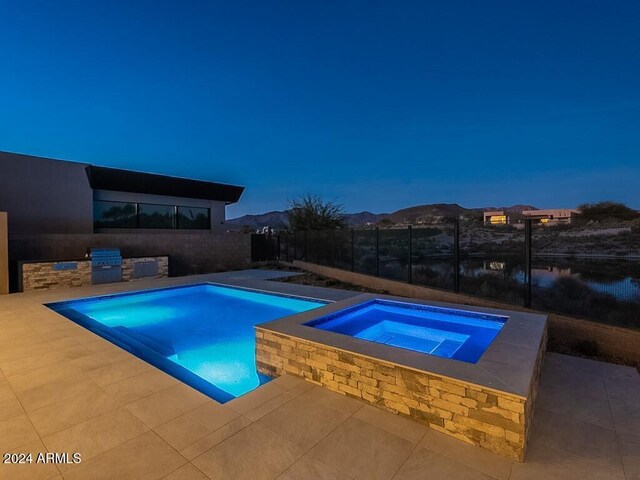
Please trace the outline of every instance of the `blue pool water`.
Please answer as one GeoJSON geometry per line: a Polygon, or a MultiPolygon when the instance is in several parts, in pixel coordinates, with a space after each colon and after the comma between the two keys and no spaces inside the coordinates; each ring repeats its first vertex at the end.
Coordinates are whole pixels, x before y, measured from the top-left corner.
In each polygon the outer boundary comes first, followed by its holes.
{"type": "Polygon", "coordinates": [[[471,363],[476,363],[500,331],[508,317],[450,309],[376,299],[306,323],[305,325],[378,343],[471,363]]]}
{"type": "Polygon", "coordinates": [[[254,325],[323,306],[324,302],[207,284],[106,296],[51,304],[47,306],[65,316],[221,402],[225,402],[252,390],[270,379],[256,372],[254,325]]]}

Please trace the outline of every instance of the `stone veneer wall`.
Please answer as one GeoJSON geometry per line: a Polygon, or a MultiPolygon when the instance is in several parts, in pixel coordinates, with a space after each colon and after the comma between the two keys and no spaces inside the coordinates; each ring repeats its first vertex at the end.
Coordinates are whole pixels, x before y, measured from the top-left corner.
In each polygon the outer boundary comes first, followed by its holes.
{"type": "MultiPolygon", "coordinates": [[[[22,279],[22,291],[88,286],[92,284],[91,279],[91,263],[88,259],[79,261],[63,262],[47,262],[23,263],[20,274],[22,279]],[[61,270],[54,270],[53,266],[57,263],[77,263],[77,269],[61,270]]],[[[151,278],[162,278],[168,276],[169,266],[169,260],[167,256],[156,257],[124,258],[122,266],[122,281],[126,281],[139,280],[131,278],[134,263],[141,261],[146,261],[155,260],[159,262],[158,270],[158,274],[152,277],[142,277],[146,279],[151,278]]]]}
{"type": "Polygon", "coordinates": [[[42,290],[58,288],[87,286],[91,285],[91,265],[89,261],[80,261],[76,262],[64,262],[67,263],[77,263],[77,269],[61,270],[54,270],[53,265],[59,262],[27,263],[23,264],[20,272],[22,283],[22,291],[37,290],[42,290]]]}
{"type": "Polygon", "coordinates": [[[539,375],[546,344],[546,333],[541,343],[533,383],[527,398],[420,371],[301,339],[276,333],[258,326],[256,330],[256,363],[260,372],[274,377],[286,373],[303,377],[307,380],[336,392],[353,397],[391,412],[409,417],[443,433],[519,461],[523,461],[531,425],[539,375]]]}

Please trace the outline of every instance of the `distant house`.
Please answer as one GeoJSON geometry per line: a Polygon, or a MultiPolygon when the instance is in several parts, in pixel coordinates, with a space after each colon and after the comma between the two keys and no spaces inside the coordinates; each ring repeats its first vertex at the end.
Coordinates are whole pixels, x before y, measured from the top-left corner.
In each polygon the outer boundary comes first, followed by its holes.
{"type": "Polygon", "coordinates": [[[546,209],[542,210],[526,210],[521,213],[526,218],[532,219],[534,222],[547,225],[568,224],[572,223],[575,218],[579,215],[579,211],[574,209],[546,209]]]}
{"type": "Polygon", "coordinates": [[[484,212],[484,223],[491,225],[522,225],[525,219],[530,219],[535,223],[547,225],[570,224],[579,215],[579,211],[574,209],[542,209],[540,210],[525,210],[520,213],[504,211],[488,211],[484,212]]]}
{"type": "Polygon", "coordinates": [[[226,219],[225,207],[238,201],[245,187],[112,168],[12,153],[0,152],[0,211],[8,212],[9,235],[61,233],[69,234],[114,233],[145,233],[180,231],[224,232],[226,219]]]}
{"type": "Polygon", "coordinates": [[[523,216],[516,212],[500,211],[485,211],[483,217],[485,224],[496,225],[500,225],[515,224],[520,222],[523,216]]]}

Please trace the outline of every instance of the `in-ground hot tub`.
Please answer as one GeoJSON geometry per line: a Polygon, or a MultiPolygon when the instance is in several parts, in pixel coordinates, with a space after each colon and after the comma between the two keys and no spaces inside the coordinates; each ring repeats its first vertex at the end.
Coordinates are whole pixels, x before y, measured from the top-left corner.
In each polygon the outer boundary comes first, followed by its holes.
{"type": "Polygon", "coordinates": [[[394,297],[365,294],[310,311],[256,326],[256,362],[259,372],[268,375],[294,374],[330,389],[416,420],[438,431],[523,462],[532,418],[541,364],[546,347],[546,316],[534,314],[420,301],[394,297]]]}
{"type": "Polygon", "coordinates": [[[374,299],[306,323],[305,325],[378,343],[475,364],[501,330],[508,317],[468,311],[378,299],[374,299]]]}

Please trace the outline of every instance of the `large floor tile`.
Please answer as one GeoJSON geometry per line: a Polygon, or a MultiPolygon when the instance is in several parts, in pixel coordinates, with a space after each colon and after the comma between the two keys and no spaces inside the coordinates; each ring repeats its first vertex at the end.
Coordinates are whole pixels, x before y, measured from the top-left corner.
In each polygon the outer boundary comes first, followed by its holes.
{"type": "Polygon", "coordinates": [[[131,377],[132,380],[145,387],[153,392],[158,392],[179,383],[177,379],[157,369],[153,369],[131,377]]]}
{"type": "Polygon", "coordinates": [[[1,365],[2,370],[6,376],[11,376],[23,373],[28,373],[34,370],[68,361],[66,355],[62,352],[48,350],[44,353],[27,357],[25,358],[6,362],[1,365]]]}
{"type": "Polygon", "coordinates": [[[633,376],[628,376],[612,378],[606,378],[603,380],[606,388],[609,399],[620,401],[626,401],[631,403],[640,404],[640,374],[633,376]]]}
{"type": "Polygon", "coordinates": [[[193,464],[213,480],[225,480],[229,479],[240,480],[271,480],[284,471],[298,459],[303,453],[300,448],[269,430],[257,425],[251,425],[193,460],[193,464]]]}
{"type": "Polygon", "coordinates": [[[614,427],[618,432],[636,435],[640,435],[640,401],[637,402],[630,398],[621,399],[611,398],[609,402],[612,412],[614,427]]]}
{"type": "Polygon", "coordinates": [[[23,414],[24,414],[24,410],[14,393],[8,382],[4,381],[0,381],[0,421],[23,414]]]}
{"type": "Polygon", "coordinates": [[[22,372],[8,377],[8,381],[16,392],[22,391],[48,383],[54,382],[67,377],[73,377],[84,376],[85,374],[80,368],[66,362],[46,366],[34,369],[27,372],[22,372]]]}
{"type": "Polygon", "coordinates": [[[20,447],[18,452],[26,454],[31,454],[34,463],[30,464],[0,464],[0,480],[53,480],[58,472],[56,465],[49,463],[35,463],[38,453],[47,453],[47,450],[40,440],[36,440],[20,447]]]}
{"type": "Polygon", "coordinates": [[[152,480],[161,479],[179,468],[186,463],[186,459],[180,455],[171,447],[153,432],[147,432],[100,455],[78,465],[64,473],[65,480],[106,480],[119,479],[152,480]]]}
{"type": "Polygon", "coordinates": [[[125,407],[148,426],[154,428],[180,416],[184,413],[172,404],[170,397],[162,392],[158,392],[149,396],[128,404],[125,407]]]}
{"type": "Polygon", "coordinates": [[[93,352],[87,355],[77,357],[70,360],[68,362],[80,368],[84,371],[95,370],[99,368],[106,367],[112,363],[102,355],[98,353],[93,352]]]}
{"type": "Polygon", "coordinates": [[[246,413],[258,407],[268,401],[271,400],[284,392],[284,389],[272,382],[270,382],[262,386],[228,402],[226,406],[241,414],[246,413]]]}
{"type": "Polygon", "coordinates": [[[546,356],[542,368],[539,387],[541,395],[548,390],[559,390],[573,394],[574,396],[607,398],[607,392],[604,381],[602,378],[590,374],[582,370],[578,370],[562,362],[558,362],[552,363],[550,359],[556,358],[546,356]]]}
{"type": "Polygon", "coordinates": [[[574,390],[562,388],[555,388],[551,389],[541,389],[536,401],[536,411],[543,410],[553,412],[561,416],[596,424],[605,427],[613,428],[613,419],[609,401],[606,397],[598,396],[589,396],[581,394],[574,390]]]}
{"type": "Polygon", "coordinates": [[[318,404],[342,411],[351,415],[364,406],[364,403],[355,399],[329,390],[323,387],[314,386],[314,387],[304,392],[300,397],[311,404],[318,404]]]}
{"type": "Polygon", "coordinates": [[[123,408],[118,409],[74,425],[68,428],[43,437],[43,441],[50,451],[59,452],[79,452],[82,456],[83,463],[148,431],[148,427],[127,410],[123,408]]]}
{"type": "Polygon", "coordinates": [[[113,396],[123,403],[130,403],[145,397],[149,396],[154,393],[150,389],[136,381],[136,377],[134,376],[106,385],[102,387],[105,391],[113,396]]]}
{"type": "Polygon", "coordinates": [[[449,458],[428,449],[419,448],[412,453],[394,477],[394,480],[420,480],[428,478],[452,480],[494,480],[494,478],[481,472],[449,458]]]}
{"type": "Polygon", "coordinates": [[[356,418],[350,418],[339,426],[310,451],[311,455],[356,479],[383,480],[392,478],[414,448],[414,444],[406,439],[399,437],[356,418]]]}
{"type": "Polygon", "coordinates": [[[427,426],[407,418],[372,406],[366,405],[359,410],[354,414],[354,418],[364,421],[398,436],[406,439],[413,443],[418,443],[428,430],[427,426]]]}
{"type": "Polygon", "coordinates": [[[162,479],[164,480],[209,480],[207,476],[190,463],[188,463],[178,469],[167,476],[162,479]]]}
{"type": "Polygon", "coordinates": [[[260,419],[257,424],[265,427],[275,432],[305,450],[309,449],[350,416],[348,413],[328,407],[322,403],[310,404],[303,398],[298,397],[260,419]]]}
{"type": "Polygon", "coordinates": [[[201,439],[181,450],[180,453],[190,461],[201,455],[207,451],[250,425],[251,421],[242,416],[240,416],[214,431],[201,439]]]}
{"type": "Polygon", "coordinates": [[[426,448],[437,453],[474,469],[502,480],[507,480],[511,472],[513,461],[507,458],[492,453],[485,449],[465,443],[441,433],[430,429],[424,436],[418,445],[421,448],[426,448]]]}
{"type": "Polygon", "coordinates": [[[599,463],[592,462],[584,458],[573,455],[566,452],[545,446],[537,442],[531,442],[528,448],[526,461],[522,463],[514,462],[510,480],[541,480],[545,479],[576,480],[624,480],[624,475],[622,467],[609,467],[599,463]]]}
{"type": "Polygon", "coordinates": [[[1,421],[0,422],[0,453],[11,453],[16,448],[35,441],[39,439],[38,435],[27,415],[23,414],[1,421]]]}
{"type": "Polygon", "coordinates": [[[212,402],[212,399],[191,387],[183,383],[179,383],[162,391],[172,398],[172,401],[176,407],[185,413],[205,404],[212,402]]]}
{"type": "Polygon", "coordinates": [[[140,374],[153,368],[148,364],[136,358],[132,358],[118,362],[111,365],[88,371],[88,375],[97,383],[102,386],[103,386],[140,374]]]}
{"type": "Polygon", "coordinates": [[[532,429],[531,439],[549,447],[583,457],[593,462],[613,467],[621,467],[621,458],[616,439],[616,432],[612,429],[574,419],[539,409],[535,413],[535,419],[532,429]]]}
{"type": "Polygon", "coordinates": [[[302,378],[295,375],[288,374],[284,374],[274,379],[270,382],[277,385],[281,388],[285,390],[290,390],[296,388],[298,389],[303,388],[309,389],[314,386],[311,382],[308,382],[302,378]]]}
{"type": "Polygon", "coordinates": [[[185,414],[155,428],[154,431],[164,439],[169,444],[177,450],[181,450],[194,443],[200,440],[212,432],[210,431],[195,420],[185,414]]]}
{"type": "Polygon", "coordinates": [[[231,409],[216,402],[211,401],[186,413],[192,418],[211,431],[214,431],[240,416],[238,413],[231,409]]]}
{"type": "Polygon", "coordinates": [[[640,436],[618,433],[618,443],[622,457],[623,465],[627,480],[640,480],[640,436]]]}
{"type": "Polygon", "coordinates": [[[68,399],[90,395],[100,390],[99,386],[92,380],[70,376],[58,381],[46,383],[17,393],[17,397],[27,412],[68,399]]]}
{"type": "Polygon", "coordinates": [[[244,416],[252,421],[256,421],[268,414],[288,403],[299,395],[295,390],[288,390],[272,399],[249,411],[244,414],[244,416]]]}
{"type": "Polygon", "coordinates": [[[348,476],[323,462],[309,455],[306,455],[296,462],[277,478],[277,480],[352,480],[348,476]]]}
{"type": "Polygon", "coordinates": [[[33,411],[28,414],[36,429],[41,436],[45,436],[115,409],[122,404],[102,390],[97,390],[86,395],[69,398],[33,411]]]}

